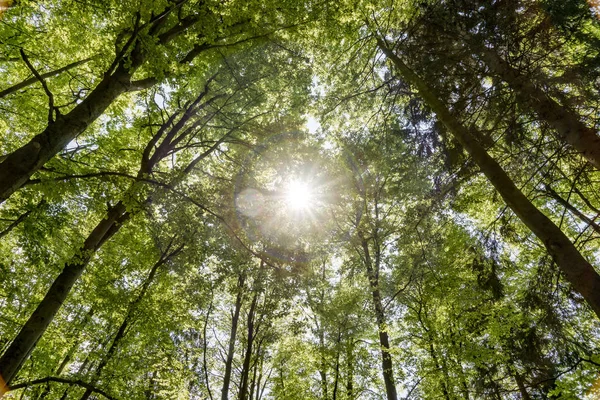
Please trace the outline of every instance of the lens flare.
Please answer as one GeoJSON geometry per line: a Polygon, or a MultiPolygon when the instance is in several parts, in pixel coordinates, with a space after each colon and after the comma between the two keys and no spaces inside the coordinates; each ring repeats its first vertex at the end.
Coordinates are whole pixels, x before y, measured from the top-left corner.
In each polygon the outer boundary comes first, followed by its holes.
{"type": "Polygon", "coordinates": [[[308,210],[311,206],[314,200],[314,196],[310,187],[306,182],[296,180],[292,180],[287,186],[285,193],[285,201],[288,206],[293,210],[300,211],[304,210],[308,210]]]}

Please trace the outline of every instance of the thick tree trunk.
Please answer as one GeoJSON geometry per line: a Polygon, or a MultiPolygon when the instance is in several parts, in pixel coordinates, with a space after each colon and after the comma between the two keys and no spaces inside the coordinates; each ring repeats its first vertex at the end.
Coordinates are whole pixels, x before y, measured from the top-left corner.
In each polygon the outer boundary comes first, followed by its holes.
{"type": "Polygon", "coordinates": [[[518,101],[535,112],[541,120],[546,121],[557,133],[560,139],[570,145],[592,164],[600,170],[600,137],[597,131],[583,123],[578,115],[567,107],[562,106],[536,86],[525,76],[503,59],[493,50],[485,47],[481,47],[482,58],[492,73],[504,80],[516,94],[518,101]]]}
{"type": "Polygon", "coordinates": [[[565,234],[528,199],[508,176],[499,164],[492,158],[469,130],[451,114],[447,107],[443,104],[431,87],[417,75],[397,56],[387,46],[382,40],[378,39],[379,47],[393,63],[405,80],[416,87],[423,98],[435,113],[439,119],[462,145],[515,214],[542,242],[574,289],[582,295],[596,314],[600,318],[600,276],[589,262],[583,257],[565,234]]]}
{"type": "Polygon", "coordinates": [[[397,393],[394,380],[393,363],[390,352],[389,337],[387,330],[387,326],[378,281],[378,272],[374,267],[371,258],[367,240],[361,235],[361,241],[365,258],[365,264],[367,271],[367,275],[371,289],[377,324],[379,332],[379,340],[381,348],[381,354],[382,360],[381,364],[386,392],[387,400],[397,400],[397,393]]]}
{"type": "Polygon", "coordinates": [[[239,400],[246,400],[248,397],[248,380],[251,367],[251,363],[255,331],[254,322],[256,305],[259,292],[255,291],[248,314],[247,323],[247,343],[246,350],[242,367],[240,387],[238,396],[239,400]]]}
{"type": "Polygon", "coordinates": [[[53,283],[43,299],[12,342],[0,358],[0,375],[9,386],[15,376],[41,336],[45,331],[64,302],[73,286],[81,275],[92,256],[119,228],[123,222],[130,218],[123,203],[119,202],[118,204],[110,208],[105,217],[92,231],[78,252],[65,266],[63,270],[53,283]]]}
{"type": "Polygon", "coordinates": [[[221,399],[224,400],[228,400],[228,396],[231,377],[232,368],[235,346],[240,311],[242,303],[245,278],[243,273],[241,273],[238,280],[238,290],[232,318],[230,337],[225,367],[225,372],[223,380],[222,394],[221,399]]]}

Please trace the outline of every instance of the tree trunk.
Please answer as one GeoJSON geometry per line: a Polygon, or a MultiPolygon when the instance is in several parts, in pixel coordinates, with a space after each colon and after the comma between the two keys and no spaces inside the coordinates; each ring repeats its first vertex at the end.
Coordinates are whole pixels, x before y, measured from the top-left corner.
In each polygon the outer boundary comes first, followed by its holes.
{"type": "Polygon", "coordinates": [[[235,348],[235,344],[240,311],[243,297],[243,293],[245,277],[243,273],[240,273],[238,281],[238,292],[236,297],[236,301],[232,317],[232,321],[229,344],[228,349],[225,367],[225,371],[222,390],[222,400],[228,400],[228,395],[231,376],[232,366],[235,348]]]}
{"type": "Polygon", "coordinates": [[[378,281],[378,271],[376,271],[371,260],[369,248],[367,240],[361,235],[361,241],[365,257],[365,263],[367,271],[367,275],[371,289],[373,301],[379,333],[379,340],[381,348],[382,366],[382,371],[386,392],[387,400],[397,400],[397,394],[394,381],[393,364],[390,352],[389,337],[387,330],[387,324],[385,318],[378,281]]]}
{"type": "Polygon", "coordinates": [[[334,383],[333,387],[332,400],[337,400],[338,385],[339,377],[340,355],[340,354],[341,331],[338,331],[338,338],[336,344],[336,359],[334,371],[334,383]]]}
{"type": "Polygon", "coordinates": [[[45,130],[36,136],[23,146],[4,157],[0,165],[0,203],[6,200],[26,182],[37,170],[58,153],[70,142],[80,134],[103,113],[118,96],[129,90],[130,77],[133,71],[129,72],[122,66],[111,75],[105,77],[91,93],[85,99],[66,115],[59,115],[55,121],[49,123],[45,130]]]}
{"type": "Polygon", "coordinates": [[[0,358],[0,375],[9,386],[15,376],[41,336],[45,331],[64,302],[73,286],[83,272],[92,255],[101,247],[103,243],[111,237],[130,216],[123,203],[119,202],[109,209],[105,217],[92,231],[78,252],[65,266],[63,270],[53,283],[43,299],[29,318],[8,348],[0,358]]]}
{"type": "Polygon", "coordinates": [[[405,80],[416,87],[423,98],[435,113],[439,119],[462,145],[515,214],[542,242],[574,289],[582,295],[596,314],[600,318],[600,276],[593,267],[579,252],[567,236],[526,197],[508,176],[502,168],[486,151],[466,127],[455,118],[437,96],[435,92],[398,57],[387,46],[383,40],[378,39],[379,47],[393,63],[405,80]]]}
{"type": "Polygon", "coordinates": [[[347,375],[346,390],[347,398],[350,400],[354,400],[353,385],[354,359],[353,352],[354,343],[353,338],[350,338],[349,343],[347,347],[346,354],[346,361],[347,375]]]}
{"type": "Polygon", "coordinates": [[[480,47],[482,59],[490,69],[492,73],[504,80],[516,94],[519,101],[537,114],[541,120],[545,121],[557,132],[560,139],[569,144],[583,156],[590,163],[600,170],[600,137],[594,129],[585,125],[577,114],[568,108],[559,104],[531,82],[526,76],[521,75],[519,71],[504,60],[493,50],[486,47],[480,47]]]}
{"type": "Polygon", "coordinates": [[[242,368],[241,377],[240,388],[238,396],[239,400],[246,400],[248,397],[248,380],[251,367],[250,363],[251,363],[254,338],[255,331],[254,330],[254,324],[255,310],[258,296],[258,292],[255,291],[248,314],[247,323],[247,345],[242,368]]]}
{"type": "MultiPolygon", "coordinates": [[[[100,361],[94,372],[94,373],[89,382],[91,385],[95,385],[103,370],[117,350],[120,343],[124,337],[127,329],[131,322],[137,307],[144,297],[149,287],[155,278],[157,270],[170,258],[177,254],[182,249],[180,248],[167,255],[163,254],[159,260],[152,267],[148,276],[142,285],[142,287],[138,295],[130,303],[126,314],[116,334],[108,351],[100,361]]],[[[94,393],[89,387],[79,400],[86,400],[94,393]]]]}
{"type": "MultiPolygon", "coordinates": [[[[145,61],[148,55],[145,45],[136,36],[139,27],[136,22],[130,41],[122,47],[122,51],[131,50],[127,58],[122,58],[122,54],[117,55],[114,72],[109,68],[100,82],[92,92],[80,103],[68,113],[64,115],[57,114],[56,120],[49,118],[49,122],[45,130],[36,136],[23,146],[9,154],[4,156],[0,165],[0,203],[6,200],[16,191],[24,185],[31,175],[57,154],[70,142],[83,132],[122,94],[128,91],[139,90],[150,87],[157,83],[156,79],[151,78],[142,80],[143,82],[132,83],[131,78],[135,72],[145,61]]],[[[191,26],[197,22],[195,18],[184,20],[162,34],[158,34],[159,30],[168,19],[163,17],[171,10],[178,8],[183,1],[172,5],[161,13],[162,17],[156,18],[149,24],[149,30],[162,46],[182,34],[191,26]]],[[[50,110],[51,117],[54,110],[50,110]]]]}

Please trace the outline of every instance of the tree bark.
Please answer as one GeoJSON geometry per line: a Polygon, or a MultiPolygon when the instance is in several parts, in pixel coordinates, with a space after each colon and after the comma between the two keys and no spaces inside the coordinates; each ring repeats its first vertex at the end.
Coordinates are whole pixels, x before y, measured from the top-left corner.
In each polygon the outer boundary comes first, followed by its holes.
{"type": "Polygon", "coordinates": [[[130,77],[135,70],[127,71],[123,65],[110,76],[105,77],[91,93],[79,104],[67,114],[58,116],[55,121],[49,123],[45,130],[33,138],[25,145],[4,157],[0,165],[0,203],[6,200],[16,191],[41,167],[81,133],[104,112],[117,97],[129,90],[130,77]]]}
{"type": "Polygon", "coordinates": [[[130,216],[123,203],[119,202],[109,209],[104,219],[97,224],[75,256],[66,264],[62,272],[55,280],[43,299],[7,349],[0,358],[0,375],[9,386],[15,376],[41,336],[45,331],[64,302],[72,287],[81,275],[92,256],[102,245],[105,241],[109,239],[130,216]]]}
{"type": "Polygon", "coordinates": [[[236,338],[240,311],[242,303],[244,287],[245,277],[243,273],[240,273],[238,280],[238,290],[232,318],[230,337],[226,360],[222,391],[222,400],[228,400],[228,396],[231,377],[233,359],[234,355],[236,338]]]}
{"type": "Polygon", "coordinates": [[[582,295],[599,318],[600,316],[600,276],[593,267],[579,252],[567,236],[527,198],[509,177],[499,164],[492,158],[474,136],[448,109],[437,96],[433,89],[407,66],[386,44],[382,39],[378,39],[378,44],[383,53],[389,58],[406,81],[417,88],[421,96],[436,114],[438,118],[461,144],[479,167],[501,196],[505,202],[523,223],[540,239],[574,289],[582,295]]]}
{"type": "Polygon", "coordinates": [[[247,323],[247,342],[246,351],[242,367],[240,387],[238,398],[241,400],[246,400],[248,397],[248,380],[251,367],[250,363],[252,358],[253,345],[255,334],[254,322],[256,305],[259,292],[255,291],[248,314],[247,323]]]}
{"type": "Polygon", "coordinates": [[[567,107],[561,105],[536,86],[525,76],[503,59],[492,49],[478,45],[481,51],[482,58],[492,73],[504,80],[516,94],[519,101],[528,108],[534,111],[542,120],[547,122],[557,133],[559,138],[570,145],[576,150],[591,164],[600,170],[600,137],[597,131],[583,123],[578,115],[567,107]]]}

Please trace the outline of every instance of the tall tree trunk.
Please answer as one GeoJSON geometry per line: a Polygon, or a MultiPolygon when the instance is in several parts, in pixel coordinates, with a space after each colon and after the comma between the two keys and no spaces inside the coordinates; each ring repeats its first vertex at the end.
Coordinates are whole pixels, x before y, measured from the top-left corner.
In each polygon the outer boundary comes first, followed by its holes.
{"type": "Polygon", "coordinates": [[[319,376],[320,374],[322,399],[327,400],[328,396],[327,377],[326,365],[326,361],[324,353],[325,349],[324,338],[324,332],[318,325],[316,329],[319,329],[319,343],[320,363],[319,376]]]}
{"type": "Polygon", "coordinates": [[[600,276],[589,262],[583,257],[565,234],[528,199],[508,176],[502,168],[487,152],[471,133],[448,109],[437,96],[434,90],[408,67],[386,44],[382,39],[378,39],[379,47],[393,63],[405,80],[416,87],[422,97],[436,114],[438,118],[467,151],[507,204],[518,217],[542,242],[574,289],[582,295],[594,311],[600,318],[600,276]]]}
{"type": "Polygon", "coordinates": [[[239,274],[238,283],[238,290],[234,310],[232,314],[232,320],[229,344],[227,354],[225,368],[225,372],[223,380],[222,394],[221,399],[224,400],[228,400],[228,396],[231,377],[232,368],[235,346],[240,311],[242,303],[243,297],[245,277],[243,272],[239,274]]]}
{"type": "Polygon", "coordinates": [[[393,363],[390,352],[389,337],[387,330],[387,326],[379,286],[378,277],[378,272],[371,259],[368,242],[360,232],[360,237],[365,258],[365,264],[367,271],[367,275],[371,289],[373,302],[379,334],[379,340],[381,348],[381,355],[382,359],[381,363],[387,399],[390,400],[397,400],[397,393],[394,380],[393,363]]]}
{"type": "Polygon", "coordinates": [[[583,123],[578,115],[567,107],[562,106],[536,86],[525,76],[498,55],[496,51],[482,46],[477,46],[481,53],[482,58],[493,74],[498,76],[507,83],[516,94],[518,101],[535,112],[541,120],[545,121],[557,132],[560,139],[569,144],[593,165],[600,170],[600,137],[597,131],[583,123]]]}
{"type": "Polygon", "coordinates": [[[238,396],[239,400],[246,400],[248,397],[248,380],[251,367],[250,363],[252,358],[253,345],[255,334],[254,322],[256,305],[258,296],[258,291],[255,291],[248,314],[247,323],[247,343],[246,350],[242,367],[240,383],[240,388],[238,396]]]}
{"type": "Polygon", "coordinates": [[[337,394],[338,390],[340,359],[340,350],[341,334],[341,330],[338,330],[338,336],[336,344],[336,360],[334,370],[334,383],[333,387],[332,400],[337,400],[337,394]]]}
{"type": "Polygon", "coordinates": [[[346,393],[346,397],[350,400],[354,400],[353,386],[354,364],[354,342],[353,338],[350,338],[349,343],[346,350],[346,366],[347,370],[346,393]]]}
{"type": "MultiPolygon", "coordinates": [[[[110,207],[105,217],[93,230],[75,256],[65,266],[63,270],[53,283],[42,301],[25,324],[15,339],[0,358],[0,375],[9,385],[21,366],[64,302],[73,285],[81,275],[92,256],[102,245],[105,241],[112,237],[131,216],[123,203],[119,201],[115,206],[110,207]]],[[[153,170],[154,166],[170,153],[180,140],[194,130],[186,129],[180,135],[175,137],[183,128],[192,115],[210,103],[213,99],[199,105],[209,89],[207,83],[204,90],[198,97],[186,110],[177,123],[171,126],[178,114],[175,114],[160,128],[147,145],[143,152],[141,165],[137,175],[138,180],[153,170]]],[[[226,139],[232,130],[209,148],[190,162],[183,173],[177,176],[170,182],[171,186],[176,185],[195,165],[214,151],[222,141],[226,139]]],[[[135,193],[135,183],[129,189],[125,193],[135,193]]],[[[144,200],[144,204],[150,201],[153,194],[149,194],[144,200]]]]}
{"type": "Polygon", "coordinates": [[[65,266],[63,270],[53,283],[43,299],[12,342],[0,358],[0,375],[8,385],[15,376],[41,336],[45,331],[64,302],[73,285],[81,275],[92,256],[102,245],[106,241],[116,233],[120,227],[130,216],[123,203],[119,202],[109,209],[105,217],[93,230],[77,253],[65,266]]]}

